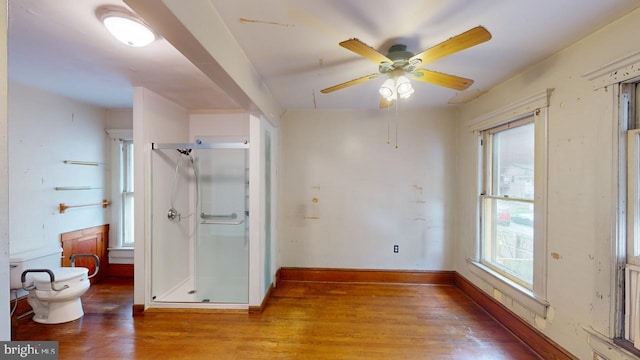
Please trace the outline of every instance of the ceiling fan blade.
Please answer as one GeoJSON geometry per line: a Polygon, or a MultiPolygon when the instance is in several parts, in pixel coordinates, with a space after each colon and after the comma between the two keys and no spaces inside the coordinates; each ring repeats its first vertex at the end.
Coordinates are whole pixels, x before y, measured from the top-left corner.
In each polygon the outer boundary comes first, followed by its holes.
{"type": "Polygon", "coordinates": [[[383,75],[379,73],[376,73],[372,74],[355,79],[321,90],[321,93],[327,94],[328,93],[342,89],[353,85],[359,84],[364,82],[375,78],[381,75],[383,75]]]}
{"type": "Polygon", "coordinates": [[[420,61],[425,64],[460,51],[490,40],[492,36],[484,27],[478,26],[458,35],[415,55],[409,59],[409,63],[420,61]]]}
{"type": "Polygon", "coordinates": [[[377,64],[384,62],[388,62],[389,64],[393,64],[393,61],[383,54],[356,38],[353,38],[339,43],[339,45],[355,53],[375,62],[377,64]]]}
{"type": "Polygon", "coordinates": [[[473,80],[456,76],[443,73],[436,72],[424,69],[418,69],[413,72],[409,73],[410,77],[415,80],[426,82],[446,87],[457,90],[465,90],[473,84],[473,80]]]}
{"type": "Polygon", "coordinates": [[[393,106],[395,103],[395,99],[388,99],[384,97],[381,97],[381,99],[379,107],[381,109],[387,108],[393,106]]]}

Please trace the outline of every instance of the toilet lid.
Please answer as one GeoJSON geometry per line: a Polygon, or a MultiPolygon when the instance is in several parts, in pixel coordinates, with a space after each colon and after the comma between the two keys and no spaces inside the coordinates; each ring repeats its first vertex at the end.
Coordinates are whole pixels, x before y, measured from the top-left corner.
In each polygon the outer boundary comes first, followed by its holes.
{"type": "MultiPolygon", "coordinates": [[[[88,274],[88,269],[83,267],[63,267],[59,268],[51,269],[55,277],[55,282],[65,281],[88,274]]],[[[32,272],[27,274],[27,281],[34,281],[37,283],[50,283],[51,279],[48,273],[44,272],[32,272]]]]}

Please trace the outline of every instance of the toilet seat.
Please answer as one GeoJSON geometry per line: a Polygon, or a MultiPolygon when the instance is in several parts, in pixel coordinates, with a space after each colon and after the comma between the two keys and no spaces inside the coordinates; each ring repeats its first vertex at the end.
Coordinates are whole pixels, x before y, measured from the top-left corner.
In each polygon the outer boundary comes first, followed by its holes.
{"type": "Polygon", "coordinates": [[[62,267],[47,270],[53,273],[54,279],[53,288],[50,275],[46,272],[30,272],[26,274],[25,283],[33,287],[29,292],[27,300],[35,312],[33,318],[35,322],[47,324],[57,324],[75,320],[85,315],[82,307],[81,296],[90,288],[90,282],[88,278],[88,269],[81,267],[62,267]]]}
{"type": "MultiPolygon", "coordinates": [[[[76,286],[84,281],[87,281],[88,269],[83,267],[62,267],[51,269],[55,277],[55,287],[60,289],[66,285],[70,287],[76,286]]],[[[26,282],[29,283],[33,282],[36,286],[36,290],[41,291],[52,291],[51,284],[51,278],[47,273],[37,272],[32,272],[27,274],[26,278],[26,282]]]]}
{"type": "Polygon", "coordinates": [[[91,284],[89,279],[98,274],[100,259],[96,254],[72,254],[70,258],[72,267],[61,267],[62,248],[57,246],[52,248],[39,249],[17,254],[10,259],[10,290],[28,291],[27,301],[33,310],[33,321],[44,324],[58,324],[73,321],[80,318],[84,315],[81,298],[89,289],[91,284]],[[89,275],[89,269],[82,267],[74,267],[76,257],[91,257],[95,259],[95,269],[93,274],[89,275]]]}

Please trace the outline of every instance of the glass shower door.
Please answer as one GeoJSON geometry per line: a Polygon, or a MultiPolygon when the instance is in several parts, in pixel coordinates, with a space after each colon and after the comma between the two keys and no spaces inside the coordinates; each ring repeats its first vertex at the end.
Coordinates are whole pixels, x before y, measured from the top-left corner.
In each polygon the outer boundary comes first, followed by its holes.
{"type": "Polygon", "coordinates": [[[248,149],[213,149],[211,150],[199,150],[197,155],[198,183],[196,191],[198,221],[196,227],[195,268],[196,301],[218,303],[248,303],[248,248],[248,149]]]}

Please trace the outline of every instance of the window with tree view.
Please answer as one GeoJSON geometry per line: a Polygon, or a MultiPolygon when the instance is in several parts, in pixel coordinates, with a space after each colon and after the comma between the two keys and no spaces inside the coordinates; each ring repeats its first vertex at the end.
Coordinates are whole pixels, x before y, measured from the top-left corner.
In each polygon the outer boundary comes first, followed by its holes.
{"type": "Polygon", "coordinates": [[[484,166],[483,192],[481,197],[482,213],[481,262],[506,277],[530,289],[533,285],[534,261],[534,161],[535,137],[534,116],[529,116],[483,131],[482,136],[484,166]]]}

